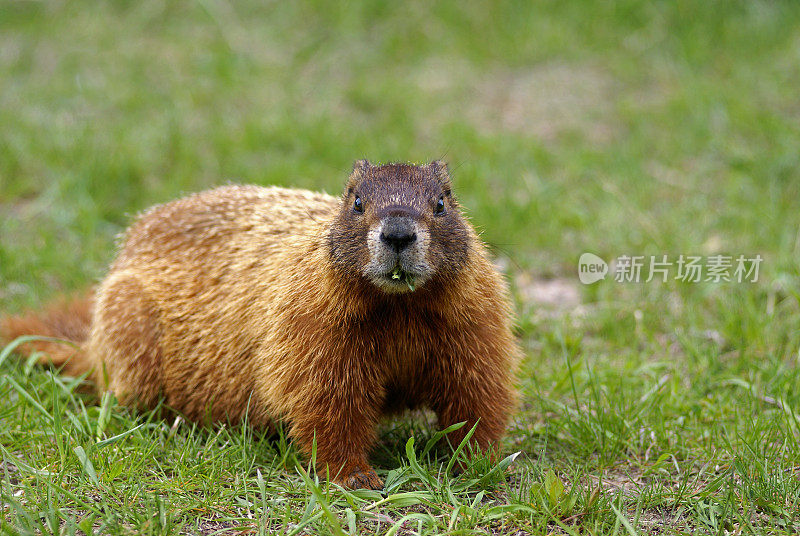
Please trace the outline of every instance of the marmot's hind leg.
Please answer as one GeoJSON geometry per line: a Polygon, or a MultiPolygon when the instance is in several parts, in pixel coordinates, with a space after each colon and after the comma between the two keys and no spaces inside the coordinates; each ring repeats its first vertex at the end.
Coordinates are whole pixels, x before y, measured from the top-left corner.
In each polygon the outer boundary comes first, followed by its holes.
{"type": "Polygon", "coordinates": [[[111,274],[98,290],[92,327],[87,349],[95,368],[93,376],[99,387],[113,392],[121,403],[145,408],[155,406],[161,393],[163,375],[162,370],[159,321],[156,307],[149,299],[144,287],[135,275],[124,272],[111,274]]]}

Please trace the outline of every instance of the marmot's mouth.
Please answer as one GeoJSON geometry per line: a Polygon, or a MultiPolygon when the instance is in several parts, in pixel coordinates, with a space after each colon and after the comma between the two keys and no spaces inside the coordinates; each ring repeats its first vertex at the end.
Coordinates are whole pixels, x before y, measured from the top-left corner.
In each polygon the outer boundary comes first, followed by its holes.
{"type": "Polygon", "coordinates": [[[397,266],[387,275],[391,280],[400,284],[405,284],[412,293],[415,289],[414,279],[414,275],[407,272],[398,266],[397,266]]]}

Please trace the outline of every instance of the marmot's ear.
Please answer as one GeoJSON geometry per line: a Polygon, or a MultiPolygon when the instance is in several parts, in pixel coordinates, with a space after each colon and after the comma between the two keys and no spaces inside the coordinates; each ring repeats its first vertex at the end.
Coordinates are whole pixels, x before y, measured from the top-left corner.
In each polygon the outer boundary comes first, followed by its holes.
{"type": "Polygon", "coordinates": [[[428,166],[433,172],[438,174],[443,173],[444,175],[448,175],[448,168],[447,163],[442,160],[436,160],[429,163],[428,166]]]}
{"type": "Polygon", "coordinates": [[[426,166],[441,183],[446,191],[449,193],[451,189],[451,181],[447,164],[441,160],[434,160],[426,166]]]}
{"type": "Polygon", "coordinates": [[[371,163],[365,159],[354,161],[353,169],[350,176],[347,181],[345,189],[345,195],[348,195],[367,174],[369,169],[372,167],[371,163]]]}
{"type": "Polygon", "coordinates": [[[362,159],[354,162],[352,174],[355,176],[359,176],[364,175],[371,166],[370,162],[366,159],[362,159]]]}

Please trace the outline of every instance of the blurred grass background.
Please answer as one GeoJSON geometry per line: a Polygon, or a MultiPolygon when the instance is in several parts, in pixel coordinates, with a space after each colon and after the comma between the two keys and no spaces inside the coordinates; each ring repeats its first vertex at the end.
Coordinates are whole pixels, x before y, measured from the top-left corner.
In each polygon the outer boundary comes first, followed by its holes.
{"type": "Polygon", "coordinates": [[[114,238],[139,210],[186,193],[231,181],[340,191],[353,160],[449,161],[460,200],[504,267],[514,290],[526,359],[521,380],[525,403],[505,448],[525,451],[538,467],[553,466],[563,474],[594,474],[610,480],[632,470],[663,476],[632,480],[642,493],[627,507],[665,509],[711,530],[707,508],[730,504],[746,518],[793,527],[792,508],[800,503],[797,419],[791,408],[800,408],[798,304],[800,239],[800,3],[790,1],[448,2],[226,2],[222,0],[112,2],[0,0],[0,311],[16,311],[100,279],[114,254],[114,238]],[[621,255],[762,255],[760,281],[752,284],[620,284],[607,280],[587,288],[577,284],[576,259],[587,250],[608,260],[621,255]],[[709,484],[703,467],[731,467],[736,459],[760,468],[762,479],[741,493],[742,480],[709,484]],[[696,478],[703,497],[675,492],[688,475],[696,478]],[[662,455],[673,456],[675,470],[661,475],[662,455]],[[780,483],[780,498],[766,483],[780,483]]]}
{"type": "Polygon", "coordinates": [[[229,181],[300,186],[338,193],[353,159],[365,157],[380,161],[447,159],[451,164],[462,201],[487,241],[524,269],[547,275],[573,273],[577,256],[587,249],[607,258],[627,253],[764,252],[770,274],[795,270],[798,247],[798,176],[800,56],[795,2],[568,2],[428,3],[225,2],[144,2],[3,2],[0,18],[0,209],[3,214],[0,256],[4,305],[29,304],[102,275],[113,253],[112,240],[138,210],[181,194],[229,181]]]}

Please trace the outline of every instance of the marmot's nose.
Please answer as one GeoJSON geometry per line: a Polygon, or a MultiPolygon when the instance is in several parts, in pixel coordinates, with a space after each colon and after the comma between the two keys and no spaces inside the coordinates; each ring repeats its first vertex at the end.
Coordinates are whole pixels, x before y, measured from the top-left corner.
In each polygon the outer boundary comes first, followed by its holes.
{"type": "Polygon", "coordinates": [[[416,233],[410,228],[406,226],[386,224],[381,232],[380,237],[381,241],[394,249],[398,253],[405,249],[417,239],[416,233]]]}

